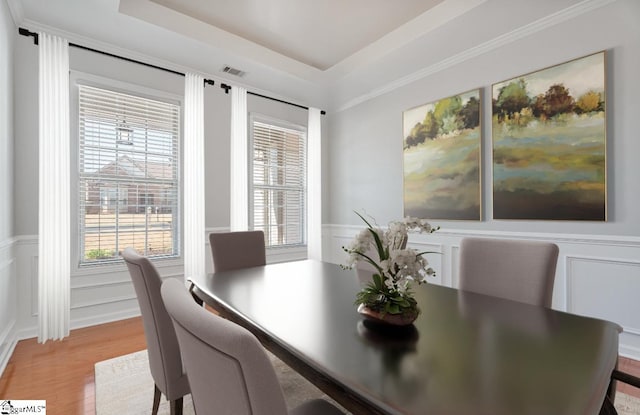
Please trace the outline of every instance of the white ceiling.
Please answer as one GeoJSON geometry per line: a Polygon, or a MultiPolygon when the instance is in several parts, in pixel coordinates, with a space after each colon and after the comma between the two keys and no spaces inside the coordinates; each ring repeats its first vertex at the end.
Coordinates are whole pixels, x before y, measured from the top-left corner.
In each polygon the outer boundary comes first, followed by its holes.
{"type": "Polygon", "coordinates": [[[235,0],[149,0],[173,11],[190,17],[210,26],[218,28],[307,65],[323,70],[327,69],[383,37],[394,30],[443,2],[443,0],[404,0],[400,1],[382,0],[235,0]]]}
{"type": "Polygon", "coordinates": [[[314,82],[334,80],[351,72],[356,68],[369,64],[416,38],[424,35],[476,7],[488,0],[237,0],[119,0],[119,12],[192,39],[271,67],[297,77],[314,82]]]}

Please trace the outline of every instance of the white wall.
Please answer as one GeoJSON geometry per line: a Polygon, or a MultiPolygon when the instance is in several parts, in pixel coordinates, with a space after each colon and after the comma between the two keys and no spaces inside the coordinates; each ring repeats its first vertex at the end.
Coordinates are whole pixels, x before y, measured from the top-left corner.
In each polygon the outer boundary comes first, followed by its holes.
{"type": "Polygon", "coordinates": [[[0,7],[0,87],[1,94],[0,99],[0,373],[2,372],[15,345],[15,324],[17,315],[16,308],[16,275],[13,248],[14,243],[13,230],[13,145],[14,138],[13,121],[13,45],[16,29],[6,2],[1,2],[0,7]]]}
{"type": "MultiPolygon", "coordinates": [[[[15,102],[16,120],[15,130],[16,140],[14,173],[16,178],[15,225],[16,244],[15,242],[16,270],[18,277],[18,338],[34,337],[37,331],[38,179],[38,127],[37,123],[38,93],[38,50],[30,38],[19,36],[15,40],[16,70],[14,82],[17,93],[15,102]]],[[[231,94],[225,94],[217,81],[215,86],[205,86],[205,226],[201,241],[207,245],[207,271],[213,270],[207,236],[209,232],[229,229],[230,107],[231,94]]],[[[78,268],[76,258],[72,258],[71,295],[71,327],[76,328],[138,315],[139,311],[134,291],[124,264],[78,268]]],[[[184,77],[72,47],[70,51],[70,64],[72,79],[85,77],[99,83],[102,77],[180,98],[184,92],[184,77]]],[[[306,126],[308,111],[254,96],[248,96],[248,110],[306,126]]],[[[155,262],[163,278],[181,277],[183,272],[182,259],[155,262]]],[[[268,260],[272,262],[307,256],[305,252],[286,252],[280,250],[268,253],[268,260]]],[[[72,126],[72,152],[77,153],[76,132],[72,126]]],[[[75,240],[76,231],[72,230],[72,251],[77,250],[75,240]]],[[[77,216],[76,204],[72,203],[72,218],[77,216]]]]}
{"type": "MultiPolygon", "coordinates": [[[[475,88],[482,88],[483,96],[482,131],[483,221],[435,221],[443,230],[431,236],[413,237],[413,243],[427,244],[443,254],[433,259],[439,272],[435,282],[456,287],[457,248],[460,238],[468,235],[551,240],[559,244],[561,251],[554,294],[553,308],[610,319],[622,325],[626,332],[621,338],[621,352],[640,359],[640,304],[631,293],[640,293],[640,193],[638,189],[640,143],[637,132],[637,115],[640,111],[640,84],[637,78],[640,65],[640,2],[633,0],[618,0],[553,25],[539,24],[534,32],[523,37],[517,36],[481,51],[467,51],[468,59],[429,74],[408,84],[329,116],[328,153],[324,167],[329,175],[329,193],[325,200],[329,218],[325,225],[325,251],[332,262],[343,262],[344,256],[340,249],[361,225],[353,210],[365,210],[381,224],[403,216],[402,171],[402,112],[407,109],[475,88]],[[607,160],[609,221],[605,223],[536,221],[501,221],[492,219],[491,182],[491,84],[596,52],[607,50],[607,160]]],[[[464,18],[479,25],[490,22],[493,16],[483,14],[480,8],[464,18]]],[[[494,10],[507,0],[493,0],[486,8],[494,10]]]]}

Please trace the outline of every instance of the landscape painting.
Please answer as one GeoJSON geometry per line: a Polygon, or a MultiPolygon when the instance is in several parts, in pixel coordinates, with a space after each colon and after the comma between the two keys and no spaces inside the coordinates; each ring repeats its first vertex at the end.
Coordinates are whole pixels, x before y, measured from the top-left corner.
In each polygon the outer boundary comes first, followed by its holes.
{"type": "Polygon", "coordinates": [[[493,85],[493,107],[492,124],[493,146],[493,218],[500,219],[606,221],[606,137],[605,114],[605,53],[601,52],[493,85]]]}
{"type": "Polygon", "coordinates": [[[480,163],[481,128],[480,123],[480,90],[476,89],[405,111],[403,117],[404,200],[404,215],[428,219],[459,220],[481,220],[480,163]]]}

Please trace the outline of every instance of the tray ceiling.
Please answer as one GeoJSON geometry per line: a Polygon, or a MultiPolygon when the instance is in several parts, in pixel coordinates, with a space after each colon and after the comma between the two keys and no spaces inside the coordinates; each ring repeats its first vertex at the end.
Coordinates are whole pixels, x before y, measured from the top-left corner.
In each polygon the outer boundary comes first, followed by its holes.
{"type": "Polygon", "coordinates": [[[238,0],[228,1],[192,0],[150,0],[155,3],[211,26],[218,28],[295,60],[321,70],[327,69],[381,38],[387,34],[443,2],[443,0],[404,0],[400,1],[378,0],[320,0],[310,1],[288,0],[238,0]]]}

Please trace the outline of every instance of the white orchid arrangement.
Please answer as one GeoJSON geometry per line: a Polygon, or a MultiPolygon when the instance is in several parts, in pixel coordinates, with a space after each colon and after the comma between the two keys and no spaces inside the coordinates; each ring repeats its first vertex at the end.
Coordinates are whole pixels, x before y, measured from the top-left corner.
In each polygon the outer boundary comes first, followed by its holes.
{"type": "Polygon", "coordinates": [[[377,312],[395,314],[418,313],[417,304],[411,291],[411,283],[423,284],[428,276],[435,275],[435,271],[428,266],[428,261],[421,255],[433,252],[420,252],[406,246],[409,231],[433,233],[440,227],[432,227],[426,220],[408,217],[401,221],[394,221],[390,222],[386,231],[379,227],[375,227],[360,214],[356,213],[368,227],[359,233],[349,246],[342,249],[350,255],[345,268],[351,268],[359,261],[365,261],[373,266],[377,271],[373,275],[372,280],[357,294],[355,303],[364,305],[377,312]],[[378,257],[377,261],[368,254],[373,247],[378,257]]]}

